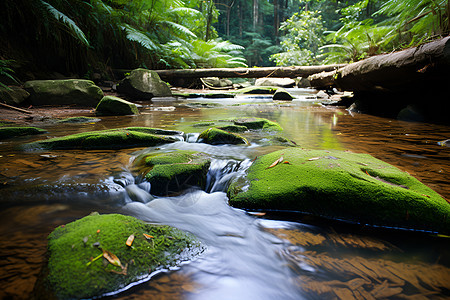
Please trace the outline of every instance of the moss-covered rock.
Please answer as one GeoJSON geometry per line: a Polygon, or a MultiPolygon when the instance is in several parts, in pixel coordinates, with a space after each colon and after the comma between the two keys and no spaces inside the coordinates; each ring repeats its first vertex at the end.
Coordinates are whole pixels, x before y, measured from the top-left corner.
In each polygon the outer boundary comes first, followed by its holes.
{"type": "Polygon", "coordinates": [[[284,89],[282,88],[278,88],[275,92],[272,99],[275,100],[291,100],[295,98],[288,92],[284,89]]]}
{"type": "Polygon", "coordinates": [[[380,226],[387,226],[436,231],[450,234],[450,204],[435,192],[405,172],[367,154],[358,154],[340,151],[306,150],[295,148],[288,148],[259,157],[249,169],[246,182],[232,183],[228,191],[231,205],[242,208],[261,209],[293,210],[330,218],[380,226]]]}
{"type": "Polygon", "coordinates": [[[274,94],[278,88],[279,87],[267,86],[249,86],[235,91],[236,94],[254,94],[259,95],[270,94],[274,94]]]}
{"type": "Polygon", "coordinates": [[[174,192],[178,192],[188,187],[193,186],[205,187],[207,174],[210,164],[210,159],[205,153],[185,150],[177,150],[173,152],[163,153],[156,153],[145,156],[137,161],[137,165],[140,166],[142,175],[151,183],[151,194],[158,195],[167,195],[174,192]]]}
{"type": "Polygon", "coordinates": [[[180,265],[184,261],[190,260],[203,251],[202,247],[195,237],[172,227],[147,224],[133,217],[114,214],[107,215],[91,214],[91,215],[71,223],[56,228],[48,237],[48,275],[45,279],[44,285],[48,287],[55,297],[59,299],[75,299],[96,297],[119,290],[134,282],[141,280],[157,270],[180,265]],[[103,251],[108,251],[119,259],[115,266],[102,256],[103,251]],[[131,246],[125,244],[131,235],[135,236],[131,246]]]}
{"type": "Polygon", "coordinates": [[[31,103],[35,106],[48,105],[75,105],[89,107],[95,107],[102,98],[103,94],[102,90],[91,81],[79,79],[68,79],[64,80],[37,80],[25,82],[24,87],[30,94],[31,103]]]}
{"type": "Polygon", "coordinates": [[[45,149],[49,150],[64,149],[116,149],[138,147],[148,147],[166,143],[170,143],[180,140],[173,137],[164,136],[141,132],[138,130],[132,130],[124,128],[122,129],[117,129],[98,131],[85,132],[46,140],[41,140],[23,145],[26,150],[40,150],[45,149]]]}
{"type": "Polygon", "coordinates": [[[9,127],[0,127],[0,140],[4,139],[13,138],[19,136],[31,135],[42,134],[47,132],[46,130],[34,127],[20,127],[13,126],[9,127]]]}
{"type": "Polygon", "coordinates": [[[162,135],[174,136],[175,135],[183,135],[185,134],[181,131],[171,130],[160,129],[158,128],[142,127],[126,127],[125,130],[129,130],[139,132],[151,134],[162,135]]]}
{"type": "Polygon", "coordinates": [[[75,117],[65,118],[57,121],[57,123],[91,123],[101,121],[101,120],[102,119],[89,117],[79,116],[80,117],[75,117]]]}
{"type": "Polygon", "coordinates": [[[172,96],[171,90],[166,83],[162,81],[157,73],[151,70],[144,69],[140,68],[134,70],[125,78],[121,81],[117,87],[118,91],[132,98],[143,100],[148,99],[155,97],[165,97],[172,96]]]}
{"type": "Polygon", "coordinates": [[[248,144],[248,141],[243,137],[235,133],[229,132],[213,127],[206,130],[201,133],[198,138],[197,142],[201,142],[214,145],[223,144],[248,144]]]}
{"type": "Polygon", "coordinates": [[[246,126],[234,125],[224,125],[226,126],[217,127],[217,128],[225,131],[237,133],[241,133],[246,131],[248,130],[246,126]]]}
{"type": "Polygon", "coordinates": [[[243,119],[238,119],[234,120],[234,125],[244,126],[249,129],[253,130],[257,130],[261,129],[265,131],[281,131],[283,130],[281,126],[277,123],[263,118],[241,118],[243,119]]]}
{"type": "Polygon", "coordinates": [[[30,95],[27,91],[19,87],[13,86],[8,88],[0,87],[0,99],[4,102],[9,105],[15,106],[19,105],[25,101],[30,95]]]}
{"type": "Polygon", "coordinates": [[[96,114],[101,116],[118,115],[139,115],[139,110],[135,104],[117,97],[113,96],[104,96],[98,104],[95,111],[96,114]]]}

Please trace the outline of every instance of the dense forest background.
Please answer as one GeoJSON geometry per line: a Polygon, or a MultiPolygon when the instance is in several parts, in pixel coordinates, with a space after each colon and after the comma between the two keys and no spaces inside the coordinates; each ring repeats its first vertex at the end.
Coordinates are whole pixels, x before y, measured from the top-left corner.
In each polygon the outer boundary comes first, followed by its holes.
{"type": "Polygon", "coordinates": [[[15,76],[22,78],[42,77],[50,72],[89,78],[96,72],[105,77],[113,76],[113,69],[130,69],[138,67],[153,69],[289,65],[307,65],[350,62],[380,53],[393,51],[412,46],[447,35],[450,29],[450,0],[346,0],[134,0],[3,0],[0,12],[0,74],[11,79],[15,76]]]}

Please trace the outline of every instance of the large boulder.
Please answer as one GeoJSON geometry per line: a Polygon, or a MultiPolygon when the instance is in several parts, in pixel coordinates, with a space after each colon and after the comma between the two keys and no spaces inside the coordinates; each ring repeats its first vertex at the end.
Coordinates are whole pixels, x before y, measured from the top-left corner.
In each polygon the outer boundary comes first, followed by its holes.
{"type": "Polygon", "coordinates": [[[450,233],[450,204],[438,194],[408,174],[389,164],[374,158],[367,154],[359,154],[341,151],[307,150],[296,148],[289,148],[258,157],[249,169],[246,180],[236,179],[230,186],[228,192],[231,206],[250,209],[267,209],[299,211],[319,216],[378,226],[396,227],[450,233]]]}
{"type": "Polygon", "coordinates": [[[96,107],[99,101],[103,98],[103,91],[91,81],[79,79],[66,79],[64,80],[34,80],[25,82],[24,87],[30,94],[30,98],[32,105],[36,106],[49,105],[74,105],[86,107],[96,107]]]}
{"type": "Polygon", "coordinates": [[[295,80],[290,78],[276,78],[268,77],[266,78],[258,78],[255,82],[255,86],[269,86],[288,87],[294,87],[295,83],[295,80]]]}
{"type": "Polygon", "coordinates": [[[14,86],[12,86],[8,88],[0,87],[0,99],[7,104],[13,106],[17,106],[19,105],[27,99],[30,95],[27,91],[21,88],[14,86]]]}
{"type": "Polygon", "coordinates": [[[205,189],[207,174],[210,164],[210,159],[205,153],[185,150],[176,150],[176,151],[165,153],[155,153],[149,154],[137,160],[137,164],[141,171],[142,175],[151,185],[151,194],[156,195],[164,196],[175,192],[179,192],[182,190],[191,186],[198,186],[205,189]]]}
{"type": "Polygon", "coordinates": [[[116,214],[102,215],[94,213],[88,216],[68,224],[56,228],[48,237],[48,263],[44,277],[38,281],[36,289],[38,298],[47,299],[76,299],[95,298],[124,288],[147,277],[160,270],[178,266],[194,258],[204,250],[199,241],[192,235],[171,227],[145,223],[133,217],[116,214]]]}
{"type": "Polygon", "coordinates": [[[118,92],[122,93],[127,96],[134,99],[139,100],[145,100],[150,99],[154,97],[167,97],[172,96],[171,90],[166,83],[162,81],[157,73],[151,70],[143,69],[139,68],[134,70],[125,78],[118,84],[117,88],[118,92]]]}
{"type": "Polygon", "coordinates": [[[247,118],[235,119],[234,122],[235,125],[244,126],[249,129],[252,130],[276,131],[281,131],[283,130],[281,126],[277,123],[263,118],[258,118],[254,117],[256,118],[247,118]]]}
{"type": "Polygon", "coordinates": [[[117,115],[139,115],[139,110],[135,104],[117,97],[113,96],[104,96],[98,104],[96,108],[96,115],[104,116],[117,115]]]}
{"type": "Polygon", "coordinates": [[[153,134],[146,132],[146,128],[137,127],[133,128],[123,128],[98,131],[94,131],[81,133],[38,141],[26,144],[22,147],[27,150],[37,150],[74,149],[118,149],[138,147],[148,147],[166,143],[170,143],[180,141],[177,138],[169,136],[153,134]]]}

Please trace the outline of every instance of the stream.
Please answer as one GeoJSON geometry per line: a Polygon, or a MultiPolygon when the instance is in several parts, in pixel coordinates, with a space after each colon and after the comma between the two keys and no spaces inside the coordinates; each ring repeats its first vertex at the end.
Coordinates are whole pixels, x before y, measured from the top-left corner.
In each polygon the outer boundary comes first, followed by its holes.
{"type": "Polygon", "coordinates": [[[326,220],[295,212],[266,211],[250,212],[230,207],[227,203],[226,188],[231,178],[245,172],[255,157],[284,148],[268,144],[262,139],[249,145],[209,145],[195,142],[200,129],[190,126],[194,123],[237,117],[261,117],[277,122],[284,128],[282,136],[295,142],[299,147],[311,149],[336,149],[367,153],[403,169],[450,201],[450,148],[437,143],[450,138],[450,126],[407,122],[348,112],[338,108],[315,105],[307,90],[297,92],[297,98],[290,102],[275,102],[265,97],[245,97],[234,99],[153,99],[152,103],[143,102],[140,116],[101,117],[101,121],[82,124],[58,124],[50,120],[38,125],[48,131],[46,135],[23,137],[0,142],[0,283],[0,299],[28,299],[33,297],[35,283],[45,262],[46,237],[56,227],[83,217],[94,211],[101,213],[120,213],[134,216],[148,222],[170,225],[195,234],[208,249],[195,260],[178,268],[161,272],[108,297],[117,299],[448,299],[450,295],[450,237],[423,232],[401,231],[326,220]],[[133,162],[139,155],[172,149],[185,149],[206,152],[212,159],[206,190],[193,188],[173,197],[153,197],[149,184],[138,177],[133,169],[133,162]],[[16,149],[20,144],[40,139],[82,132],[129,126],[142,126],[185,131],[186,140],[156,147],[115,150],[74,150],[35,152],[24,152],[16,149]]]}

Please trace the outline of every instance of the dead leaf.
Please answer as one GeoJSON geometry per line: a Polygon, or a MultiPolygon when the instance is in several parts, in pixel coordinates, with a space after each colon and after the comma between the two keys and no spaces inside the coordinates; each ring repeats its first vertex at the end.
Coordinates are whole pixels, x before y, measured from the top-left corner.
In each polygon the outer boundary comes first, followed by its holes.
{"type": "Polygon", "coordinates": [[[143,234],[146,239],[152,239],[155,237],[144,233],[143,234]]]}
{"type": "Polygon", "coordinates": [[[118,257],[109,251],[104,249],[102,249],[103,255],[103,257],[107,259],[110,263],[116,266],[121,267],[121,263],[118,257]]]}
{"type": "Polygon", "coordinates": [[[282,162],[283,160],[283,156],[280,157],[280,158],[273,162],[270,166],[265,169],[267,169],[271,168],[277,165],[277,164],[282,162]]]}
{"type": "Polygon", "coordinates": [[[312,161],[320,159],[320,157],[316,157],[308,159],[308,161],[312,161]]]}
{"type": "Polygon", "coordinates": [[[131,246],[133,242],[135,237],[134,234],[131,234],[128,238],[126,242],[126,245],[130,247],[131,247],[131,246]]]}

